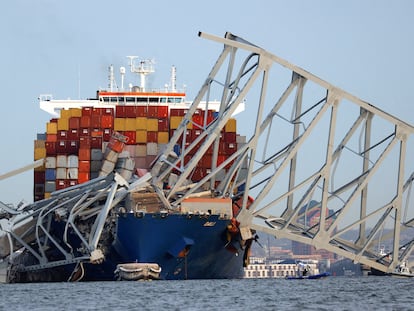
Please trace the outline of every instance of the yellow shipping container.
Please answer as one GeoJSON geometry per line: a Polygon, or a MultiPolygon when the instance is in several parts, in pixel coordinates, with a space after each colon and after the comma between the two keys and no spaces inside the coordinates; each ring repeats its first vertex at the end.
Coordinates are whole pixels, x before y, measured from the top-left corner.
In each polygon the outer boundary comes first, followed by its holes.
{"type": "MultiPolygon", "coordinates": [[[[180,124],[182,121],[183,117],[181,116],[171,116],[170,119],[170,129],[177,129],[180,124]]],[[[193,129],[193,125],[190,121],[187,126],[187,129],[193,129]]]]}
{"type": "Polygon", "coordinates": [[[147,141],[147,131],[143,130],[137,130],[136,133],[136,143],[146,143],[147,141]]]}
{"type": "Polygon", "coordinates": [[[115,118],[114,121],[114,130],[117,131],[125,131],[125,118],[115,118]]]}
{"type": "Polygon", "coordinates": [[[69,130],[69,120],[68,118],[64,118],[60,117],[62,118],[58,119],[57,125],[57,129],[58,131],[61,130],[65,130],[65,131],[69,130]]]}
{"type": "Polygon", "coordinates": [[[158,132],[158,143],[165,144],[163,143],[168,143],[169,139],[169,133],[167,132],[158,132]]]}
{"type": "Polygon", "coordinates": [[[57,123],[55,122],[48,122],[46,126],[46,130],[47,134],[57,134],[57,123]]]}
{"type": "Polygon", "coordinates": [[[51,197],[51,193],[45,192],[44,194],[44,198],[47,199],[51,197]]]}
{"type": "Polygon", "coordinates": [[[45,148],[45,140],[35,140],[34,143],[34,148],[45,148]]]}
{"type": "Polygon", "coordinates": [[[70,113],[71,117],[81,117],[82,115],[82,109],[80,108],[70,108],[70,113]]]}
{"type": "Polygon", "coordinates": [[[67,109],[62,109],[60,112],[60,118],[69,119],[72,115],[71,116],[71,111],[70,109],[66,110],[67,109]]]}
{"type": "Polygon", "coordinates": [[[136,130],[146,130],[147,128],[147,118],[145,117],[136,117],[136,130]]]}
{"type": "Polygon", "coordinates": [[[125,131],[135,131],[136,129],[136,118],[125,118],[125,131]]]}
{"type": "Polygon", "coordinates": [[[38,160],[44,158],[46,158],[46,149],[44,148],[35,148],[34,151],[34,160],[38,160]]]}
{"type": "Polygon", "coordinates": [[[225,131],[228,132],[233,132],[233,133],[237,132],[237,128],[236,119],[232,118],[233,119],[229,119],[225,126],[225,131]]]}
{"type": "Polygon", "coordinates": [[[154,132],[158,131],[158,119],[148,118],[147,121],[147,131],[154,131],[154,132]]]}

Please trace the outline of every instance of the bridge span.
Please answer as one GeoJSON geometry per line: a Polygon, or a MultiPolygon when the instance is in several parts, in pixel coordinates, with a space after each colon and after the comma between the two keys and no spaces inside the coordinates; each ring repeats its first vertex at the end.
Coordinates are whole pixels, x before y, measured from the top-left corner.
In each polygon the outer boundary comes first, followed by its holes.
{"type": "Polygon", "coordinates": [[[221,101],[223,115],[228,111],[234,111],[234,106],[246,99],[246,111],[238,119],[238,127],[246,133],[247,144],[238,150],[235,160],[246,165],[247,169],[238,171],[238,182],[232,187],[242,187],[245,192],[239,193],[245,207],[238,216],[241,226],[268,233],[278,238],[284,238],[312,245],[317,249],[324,249],[384,272],[390,272],[409,257],[414,247],[414,205],[410,199],[414,173],[413,166],[413,126],[376,107],[271,53],[229,32],[223,38],[201,32],[199,36],[224,45],[224,49],[218,58],[199,94],[198,99],[208,99],[218,95],[221,101]],[[249,196],[254,198],[254,203],[249,202],[249,196]],[[405,233],[410,229],[411,235],[405,233]]]}

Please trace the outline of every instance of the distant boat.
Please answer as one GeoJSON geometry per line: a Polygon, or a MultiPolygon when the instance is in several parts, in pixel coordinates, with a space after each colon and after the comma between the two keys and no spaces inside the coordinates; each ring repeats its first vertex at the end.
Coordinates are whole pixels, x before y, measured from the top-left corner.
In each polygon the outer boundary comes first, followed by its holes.
{"type": "Polygon", "coordinates": [[[311,275],[290,276],[286,276],[286,279],[292,280],[293,279],[319,279],[324,278],[330,276],[330,273],[328,272],[324,272],[322,273],[311,275]]]}
{"type": "Polygon", "coordinates": [[[298,262],[297,265],[297,273],[296,275],[286,276],[286,279],[292,280],[297,279],[319,279],[324,278],[330,276],[330,272],[314,273],[319,270],[317,269],[316,270],[312,269],[310,265],[306,265],[302,262],[298,262]]]}
{"type": "Polygon", "coordinates": [[[414,277],[414,275],[408,266],[407,266],[406,262],[402,262],[401,264],[396,267],[395,271],[390,273],[391,276],[400,277],[414,277]]]}

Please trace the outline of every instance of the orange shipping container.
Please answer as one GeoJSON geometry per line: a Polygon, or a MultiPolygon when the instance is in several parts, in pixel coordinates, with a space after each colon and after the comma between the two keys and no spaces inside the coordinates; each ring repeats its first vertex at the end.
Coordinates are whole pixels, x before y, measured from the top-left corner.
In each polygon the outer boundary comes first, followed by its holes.
{"type": "Polygon", "coordinates": [[[91,153],[90,149],[88,148],[80,148],[78,154],[79,161],[90,161],[91,153]]]}
{"type": "Polygon", "coordinates": [[[83,161],[79,161],[79,175],[81,172],[85,172],[89,173],[90,171],[90,161],[82,160],[83,161]]]}
{"type": "Polygon", "coordinates": [[[79,172],[78,175],[78,183],[80,184],[86,182],[90,180],[90,173],[88,172],[79,172]]]}
{"type": "Polygon", "coordinates": [[[70,116],[73,117],[81,117],[82,115],[82,109],[80,108],[72,108],[68,109],[70,110],[70,116]]]}

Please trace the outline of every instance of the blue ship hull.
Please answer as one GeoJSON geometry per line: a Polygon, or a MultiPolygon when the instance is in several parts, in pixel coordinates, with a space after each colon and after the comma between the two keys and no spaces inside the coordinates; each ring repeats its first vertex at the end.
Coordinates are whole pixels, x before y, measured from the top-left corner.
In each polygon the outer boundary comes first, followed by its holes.
{"type": "Polygon", "coordinates": [[[229,219],[220,219],[218,215],[202,216],[190,216],[179,214],[164,215],[160,214],[147,214],[137,217],[132,213],[119,215],[116,236],[113,247],[122,262],[134,262],[157,263],[162,268],[161,279],[171,280],[184,279],[205,279],[228,278],[243,278],[243,258],[244,252],[238,240],[228,241],[227,227],[229,219]]]}

